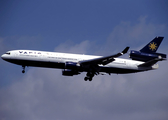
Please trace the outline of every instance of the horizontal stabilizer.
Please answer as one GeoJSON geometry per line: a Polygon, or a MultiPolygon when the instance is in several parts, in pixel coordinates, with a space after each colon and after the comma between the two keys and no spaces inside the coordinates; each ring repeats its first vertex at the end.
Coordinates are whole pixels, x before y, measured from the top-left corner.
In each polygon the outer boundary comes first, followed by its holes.
{"type": "Polygon", "coordinates": [[[152,66],[159,61],[165,60],[167,59],[161,58],[156,58],[154,59],[153,59],[142,64],[138,65],[138,67],[148,67],[152,66]]]}

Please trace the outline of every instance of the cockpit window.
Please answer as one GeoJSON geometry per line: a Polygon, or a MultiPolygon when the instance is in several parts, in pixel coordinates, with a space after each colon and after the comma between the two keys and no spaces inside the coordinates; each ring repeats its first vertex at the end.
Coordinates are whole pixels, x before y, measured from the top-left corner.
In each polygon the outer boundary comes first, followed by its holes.
{"type": "Polygon", "coordinates": [[[10,52],[9,52],[4,53],[10,55],[10,52]]]}

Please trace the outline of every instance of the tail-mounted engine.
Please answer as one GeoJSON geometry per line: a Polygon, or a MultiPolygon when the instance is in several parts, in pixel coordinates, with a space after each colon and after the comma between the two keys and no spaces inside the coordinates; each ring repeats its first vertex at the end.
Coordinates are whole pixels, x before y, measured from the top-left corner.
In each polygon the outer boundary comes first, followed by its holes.
{"type": "Polygon", "coordinates": [[[131,50],[130,54],[130,58],[134,60],[142,61],[144,62],[152,60],[157,58],[162,59],[166,59],[166,54],[158,53],[156,53],[156,52],[160,45],[164,37],[155,37],[155,38],[140,50],[139,51],[131,50]]]}
{"type": "Polygon", "coordinates": [[[166,54],[156,53],[144,53],[139,51],[131,50],[130,55],[129,57],[134,60],[143,61],[144,62],[157,58],[162,58],[166,59],[166,54]]]}

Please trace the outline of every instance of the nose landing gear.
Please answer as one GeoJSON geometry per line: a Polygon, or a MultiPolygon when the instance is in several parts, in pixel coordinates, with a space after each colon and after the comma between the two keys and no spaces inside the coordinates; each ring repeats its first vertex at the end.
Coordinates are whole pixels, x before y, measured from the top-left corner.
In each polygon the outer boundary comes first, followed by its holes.
{"type": "Polygon", "coordinates": [[[22,73],[25,73],[25,66],[22,66],[22,70],[23,68],[22,73]]]}

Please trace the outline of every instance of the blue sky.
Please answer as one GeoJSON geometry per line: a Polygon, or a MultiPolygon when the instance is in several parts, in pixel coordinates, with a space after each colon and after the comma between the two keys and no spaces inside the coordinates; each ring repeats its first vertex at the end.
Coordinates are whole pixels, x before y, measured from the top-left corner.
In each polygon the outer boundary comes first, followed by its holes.
{"type": "MultiPolygon", "coordinates": [[[[51,50],[57,45],[68,40],[71,40],[75,42],[79,42],[85,40],[95,41],[99,44],[103,43],[107,38],[116,25],[117,25],[124,21],[130,22],[131,26],[137,23],[139,18],[143,16],[147,16],[146,22],[148,23],[151,22],[155,24],[166,24],[167,20],[166,12],[168,9],[166,5],[167,1],[132,1],[111,1],[113,2],[107,0],[103,1],[99,0],[74,0],[70,1],[66,0],[60,1],[37,1],[31,0],[29,1],[1,1],[1,13],[0,15],[1,19],[0,23],[1,27],[0,32],[1,37],[16,37],[15,39],[19,39],[17,37],[24,36],[33,37],[40,37],[40,43],[46,45],[45,48],[39,44],[34,46],[32,49],[51,50]]],[[[22,47],[25,48],[25,46],[22,47]]],[[[27,47],[30,48],[30,46],[27,47]]]]}
{"type": "MultiPolygon", "coordinates": [[[[165,37],[158,51],[162,53],[168,54],[168,50],[167,46],[168,42],[168,1],[164,0],[142,0],[138,1],[126,0],[64,0],[50,0],[46,1],[42,0],[0,0],[0,55],[9,50],[20,49],[25,49],[53,51],[79,53],[84,54],[107,55],[113,54],[120,51],[128,45],[132,49],[138,50],[141,48],[156,36],[163,36],[165,37]]],[[[83,80],[84,74],[72,77],[62,77],[61,70],[37,68],[27,68],[25,74],[21,74],[21,67],[6,62],[0,59],[0,96],[0,119],[10,120],[11,118],[15,120],[24,119],[47,119],[51,120],[56,119],[100,119],[140,119],[149,120],[158,119],[163,120],[167,119],[168,106],[167,71],[167,61],[159,62],[160,67],[158,70],[141,73],[126,75],[96,76],[92,82],[86,82],[83,80]]],[[[128,58],[128,54],[122,57],[128,58]]]]}

